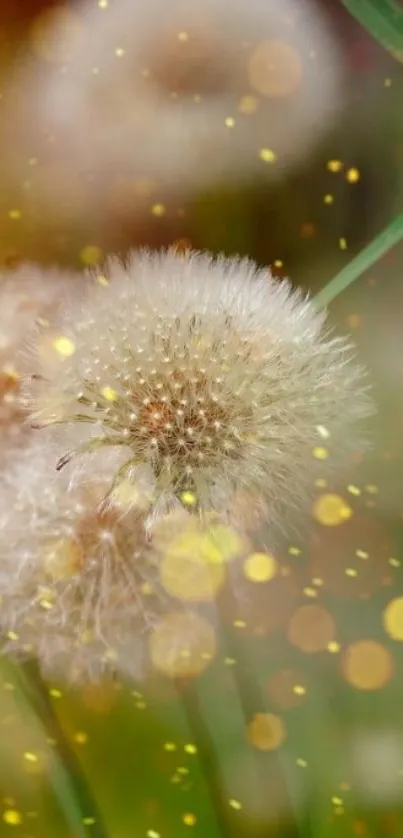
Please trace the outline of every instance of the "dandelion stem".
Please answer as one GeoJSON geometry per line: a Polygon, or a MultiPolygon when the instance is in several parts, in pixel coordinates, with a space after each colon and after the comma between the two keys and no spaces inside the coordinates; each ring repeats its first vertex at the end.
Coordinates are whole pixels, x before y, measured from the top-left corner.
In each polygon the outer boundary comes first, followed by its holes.
{"type": "Polygon", "coordinates": [[[317,308],[324,308],[362,275],[367,270],[386,253],[403,238],[403,213],[397,216],[382,232],[349,263],[323,288],[314,296],[313,301],[317,308]]]}
{"type": "Polygon", "coordinates": [[[43,681],[36,661],[30,660],[13,669],[13,679],[18,697],[35,713],[45,733],[47,739],[54,743],[50,768],[50,781],[74,838],[108,838],[101,816],[81,767],[62,731],[51,702],[47,688],[43,681]]]}
{"type": "Polygon", "coordinates": [[[403,10],[395,0],[341,0],[344,6],[357,21],[399,62],[403,62],[403,10]]]}

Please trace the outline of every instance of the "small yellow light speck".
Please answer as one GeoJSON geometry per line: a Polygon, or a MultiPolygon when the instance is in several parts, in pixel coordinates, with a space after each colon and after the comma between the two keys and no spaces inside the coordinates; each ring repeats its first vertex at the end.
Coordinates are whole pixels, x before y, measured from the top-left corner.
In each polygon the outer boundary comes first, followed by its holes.
{"type": "Polygon", "coordinates": [[[293,688],[293,692],[297,695],[301,696],[306,694],[306,688],[301,685],[295,685],[293,688]]]}
{"type": "Polygon", "coordinates": [[[274,266],[277,268],[282,268],[284,263],[283,262],[281,259],[276,259],[274,262],[274,266]]]}
{"type": "Polygon", "coordinates": [[[187,42],[189,39],[189,34],[185,31],[180,31],[179,33],[178,31],[177,37],[180,42],[187,42]]]}
{"type": "Polygon", "coordinates": [[[315,447],[312,452],[314,457],[315,458],[319,460],[325,460],[328,458],[329,454],[328,450],[326,448],[322,447],[315,447]]]}
{"type": "Polygon", "coordinates": [[[189,769],[185,766],[179,766],[177,770],[177,772],[181,775],[185,776],[189,774],[189,769]]]}
{"type": "Polygon", "coordinates": [[[232,666],[236,664],[236,660],[235,658],[227,657],[225,658],[224,659],[224,664],[228,666],[232,666]]]}
{"type": "Polygon", "coordinates": [[[260,159],[266,163],[273,163],[277,160],[277,156],[274,151],[268,148],[262,148],[259,153],[260,159]]]}
{"type": "Polygon", "coordinates": [[[343,799],[337,796],[333,796],[331,799],[332,804],[338,806],[342,806],[343,804],[343,799]]]}
{"type": "Polygon", "coordinates": [[[296,761],[296,763],[299,767],[306,768],[308,764],[306,760],[302,758],[297,758],[296,761]]]}
{"type": "Polygon", "coordinates": [[[356,556],[359,558],[364,559],[368,559],[369,557],[369,553],[363,550],[359,549],[357,549],[356,552],[356,556]]]}
{"type": "Polygon", "coordinates": [[[325,478],[317,478],[314,483],[315,487],[322,488],[326,488],[328,484],[325,478]]]}
{"type": "Polygon", "coordinates": [[[227,117],[225,120],[225,125],[230,128],[233,128],[235,125],[235,119],[232,117],[227,117]]]}
{"type": "Polygon", "coordinates": [[[189,743],[184,746],[185,753],[192,754],[192,755],[197,753],[197,749],[196,745],[192,744],[193,743],[189,743]]]}
{"type": "Polygon", "coordinates": [[[146,834],[147,838],[161,838],[160,833],[152,829],[149,829],[146,834]]]}
{"type": "Polygon", "coordinates": [[[20,220],[22,216],[21,210],[17,209],[10,209],[8,213],[8,217],[12,220],[20,220]]]}
{"type": "Polygon", "coordinates": [[[301,555],[301,549],[295,546],[290,546],[288,550],[288,553],[293,556],[297,556],[301,555]]]}
{"type": "Polygon", "coordinates": [[[96,280],[102,287],[107,287],[109,284],[109,280],[103,275],[97,275],[96,280]]]}
{"type": "Polygon", "coordinates": [[[108,0],[98,0],[98,5],[100,9],[104,9],[108,7],[108,0]]]}
{"type": "Polygon", "coordinates": [[[119,47],[115,49],[115,55],[120,58],[121,56],[122,58],[125,54],[125,50],[121,47],[119,47]]]}
{"type": "Polygon", "coordinates": [[[330,205],[334,203],[334,196],[330,193],[326,193],[323,198],[324,202],[326,205],[330,205]]]}
{"type": "Polygon", "coordinates": [[[347,170],[346,175],[346,180],[350,183],[357,183],[360,179],[360,173],[358,169],[356,168],[351,168],[347,170]]]}
{"type": "Polygon", "coordinates": [[[312,580],[312,584],[318,587],[320,587],[324,584],[324,580],[318,577],[314,577],[312,580]]]}
{"type": "Polygon", "coordinates": [[[161,217],[166,214],[166,206],[160,203],[158,204],[153,205],[151,211],[153,215],[157,217],[161,217]]]}
{"type": "Polygon", "coordinates": [[[358,487],[352,484],[349,484],[347,487],[347,491],[349,491],[352,495],[357,496],[359,496],[361,493],[361,489],[358,487]]]}
{"type": "Polygon", "coordinates": [[[339,652],[341,647],[339,643],[335,641],[333,641],[328,644],[327,649],[330,653],[334,654],[339,652]]]}
{"type": "Polygon", "coordinates": [[[79,744],[86,744],[88,740],[88,736],[85,732],[79,731],[78,732],[74,734],[74,741],[79,744]]]}
{"type": "Polygon", "coordinates": [[[108,386],[107,386],[101,389],[101,395],[108,401],[113,402],[118,400],[118,393],[112,388],[108,386]]]}
{"type": "Polygon", "coordinates": [[[197,820],[196,816],[192,813],[185,813],[182,818],[183,823],[188,826],[193,826],[196,824],[197,820]]]}
{"type": "Polygon", "coordinates": [[[27,762],[34,763],[38,762],[38,757],[35,753],[31,752],[25,752],[24,754],[24,758],[27,762]]]}
{"type": "Polygon", "coordinates": [[[384,82],[384,86],[388,88],[389,87],[392,85],[392,80],[389,78],[385,78],[384,82]]]}
{"type": "Polygon", "coordinates": [[[242,805],[241,802],[235,799],[231,799],[228,801],[230,807],[238,811],[242,809],[242,805]]]}
{"type": "Polygon", "coordinates": [[[342,250],[346,250],[347,248],[347,241],[344,237],[340,237],[342,238],[339,238],[339,248],[342,250]]]}
{"type": "Polygon", "coordinates": [[[50,601],[47,599],[44,598],[39,600],[39,604],[43,609],[48,610],[52,609],[54,604],[50,601]]]}
{"type": "Polygon", "coordinates": [[[343,168],[343,164],[342,161],[338,160],[329,160],[327,163],[327,168],[330,172],[334,173],[338,172],[343,168]]]}
{"type": "Polygon", "coordinates": [[[167,742],[165,743],[164,744],[164,750],[168,751],[169,752],[173,752],[177,750],[177,745],[173,742],[167,742]]]}
{"type": "Polygon", "coordinates": [[[94,817],[84,817],[82,821],[84,825],[89,826],[91,826],[95,825],[96,821],[94,817]]]}
{"type": "Polygon", "coordinates": [[[62,693],[59,689],[55,688],[51,688],[49,691],[49,693],[52,698],[56,698],[58,699],[62,697],[62,693]]]}
{"type": "Polygon", "coordinates": [[[190,491],[183,491],[180,496],[180,498],[183,504],[189,506],[196,506],[197,502],[197,498],[196,494],[190,491]]]}
{"type": "Polygon", "coordinates": [[[358,571],[354,568],[346,568],[345,571],[345,575],[354,578],[358,576],[358,571]]]}
{"type": "Polygon", "coordinates": [[[18,640],[19,636],[17,633],[13,631],[9,631],[8,633],[7,631],[7,638],[10,640],[14,641],[18,640]]]}
{"type": "Polygon", "coordinates": [[[9,825],[18,825],[22,823],[22,815],[18,810],[14,809],[6,809],[3,814],[3,821],[9,825]]]}
{"type": "Polygon", "coordinates": [[[245,621],[241,620],[235,620],[233,623],[234,627],[239,628],[245,628],[246,626],[246,625],[245,621]]]}
{"type": "Polygon", "coordinates": [[[327,439],[330,437],[330,433],[328,429],[323,425],[320,425],[316,426],[316,430],[317,430],[322,439],[327,439]]]}
{"type": "Polygon", "coordinates": [[[102,260],[103,256],[103,251],[99,246],[90,244],[85,246],[80,252],[79,255],[80,260],[86,265],[96,265],[102,260]]]}
{"type": "Polygon", "coordinates": [[[314,598],[318,596],[318,592],[316,589],[309,586],[303,589],[303,593],[307,596],[311,598],[314,598]]]}
{"type": "Polygon", "coordinates": [[[67,337],[62,336],[57,338],[53,341],[52,345],[56,352],[64,357],[69,357],[74,354],[75,350],[75,344],[67,337]]]}

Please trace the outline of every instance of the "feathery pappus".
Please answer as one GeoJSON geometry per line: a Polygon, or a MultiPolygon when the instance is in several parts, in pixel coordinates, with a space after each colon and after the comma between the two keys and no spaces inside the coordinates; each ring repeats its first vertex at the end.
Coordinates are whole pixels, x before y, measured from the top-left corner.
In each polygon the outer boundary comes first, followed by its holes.
{"type": "Polygon", "coordinates": [[[366,444],[359,422],[373,411],[363,368],[354,360],[354,351],[347,338],[332,335],[325,325],[326,314],[287,281],[278,281],[249,260],[217,258],[197,253],[181,255],[172,250],[158,253],[134,252],[125,264],[112,257],[101,274],[104,281],[87,288],[78,304],[68,306],[57,324],[65,352],[31,359],[38,375],[25,389],[32,422],[41,425],[68,425],[73,443],[63,450],[63,431],[59,432],[60,468],[90,453],[117,449],[122,462],[111,476],[111,488],[124,478],[136,481],[138,470],[148,470],[152,503],[146,520],[150,525],[180,503],[196,508],[202,514],[224,514],[242,493],[260,502],[274,537],[285,519],[306,508],[318,473],[337,467],[366,444]]]}

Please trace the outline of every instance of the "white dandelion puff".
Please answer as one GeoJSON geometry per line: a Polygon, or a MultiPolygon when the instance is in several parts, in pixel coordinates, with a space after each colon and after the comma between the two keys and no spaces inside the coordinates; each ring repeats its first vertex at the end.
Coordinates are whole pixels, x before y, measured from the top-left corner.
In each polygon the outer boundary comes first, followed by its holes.
{"type": "MultiPolygon", "coordinates": [[[[317,471],[339,466],[351,451],[359,451],[364,445],[359,421],[373,411],[364,374],[347,339],[330,335],[324,324],[326,315],[287,281],[279,282],[247,260],[217,258],[194,253],[183,257],[170,250],[161,254],[133,253],[126,266],[112,258],[104,271],[110,283],[89,292],[79,307],[69,307],[59,322],[60,333],[74,345],[74,351],[53,365],[38,357],[36,378],[28,394],[34,423],[68,425],[77,444],[60,449],[59,469],[78,457],[117,449],[122,462],[111,478],[111,487],[140,468],[148,471],[153,499],[147,520],[153,523],[176,505],[194,500],[199,512],[223,514],[235,508],[245,493],[261,515],[262,509],[274,535],[287,518],[304,508],[311,495],[317,471]]],[[[61,431],[58,445],[66,445],[61,431]]]]}
{"type": "Polygon", "coordinates": [[[100,466],[95,477],[78,470],[71,476],[55,474],[48,446],[36,443],[19,455],[12,468],[5,473],[1,488],[0,539],[1,562],[0,571],[0,620],[3,650],[16,657],[37,656],[44,672],[73,680],[90,680],[115,671],[136,677],[143,675],[146,648],[145,637],[152,629],[168,597],[159,584],[157,558],[145,534],[141,507],[131,503],[129,511],[121,496],[107,505],[103,504],[105,481],[100,466]]]}

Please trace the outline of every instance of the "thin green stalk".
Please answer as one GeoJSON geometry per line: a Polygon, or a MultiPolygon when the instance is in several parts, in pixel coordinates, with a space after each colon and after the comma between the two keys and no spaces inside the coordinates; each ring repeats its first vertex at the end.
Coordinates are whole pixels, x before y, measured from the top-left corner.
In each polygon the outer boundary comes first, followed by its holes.
{"type": "Polygon", "coordinates": [[[353,17],[399,62],[403,63],[403,10],[395,0],[342,0],[343,4],[353,17]]]}
{"type": "Polygon", "coordinates": [[[319,308],[324,308],[354,282],[396,244],[403,239],[403,213],[397,216],[385,229],[346,266],[323,288],[315,295],[314,300],[315,305],[319,308]]]}
{"type": "Polygon", "coordinates": [[[55,744],[51,751],[51,758],[49,778],[61,808],[74,838],[109,838],[88,784],[78,761],[63,733],[54,711],[47,689],[42,679],[38,665],[33,660],[22,664],[18,668],[14,668],[12,677],[17,697],[30,711],[35,713],[47,739],[51,739],[55,744]]]}

